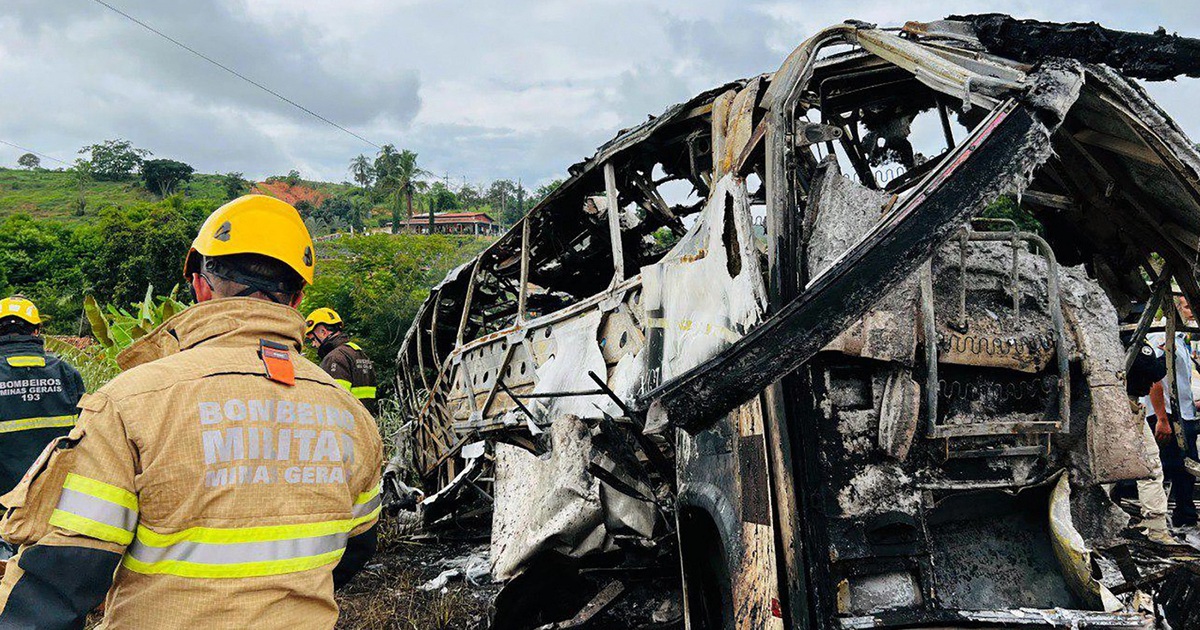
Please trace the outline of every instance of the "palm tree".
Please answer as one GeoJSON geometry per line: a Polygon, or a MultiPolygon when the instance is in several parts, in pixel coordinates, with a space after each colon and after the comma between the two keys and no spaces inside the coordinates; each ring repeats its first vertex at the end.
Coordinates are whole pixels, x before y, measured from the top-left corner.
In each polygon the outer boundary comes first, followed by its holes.
{"type": "Polygon", "coordinates": [[[413,216],[413,198],[414,188],[417,178],[426,175],[425,171],[417,167],[417,153],[404,149],[400,154],[397,163],[397,174],[405,197],[407,214],[410,220],[413,216]]]}
{"type": "Polygon", "coordinates": [[[350,201],[349,213],[347,218],[353,228],[361,232],[364,230],[366,218],[368,217],[370,203],[368,198],[358,196],[354,196],[350,201]]]}
{"type": "Polygon", "coordinates": [[[360,154],[350,162],[349,170],[355,181],[361,185],[364,191],[368,190],[375,177],[375,170],[371,161],[364,154],[360,154]]]}
{"type": "Polygon", "coordinates": [[[393,145],[387,144],[382,147],[375,161],[376,181],[378,187],[391,196],[392,218],[392,233],[397,233],[400,220],[400,202],[404,200],[408,218],[412,219],[412,202],[414,187],[418,178],[428,174],[417,166],[417,154],[409,150],[396,151],[393,145]]]}

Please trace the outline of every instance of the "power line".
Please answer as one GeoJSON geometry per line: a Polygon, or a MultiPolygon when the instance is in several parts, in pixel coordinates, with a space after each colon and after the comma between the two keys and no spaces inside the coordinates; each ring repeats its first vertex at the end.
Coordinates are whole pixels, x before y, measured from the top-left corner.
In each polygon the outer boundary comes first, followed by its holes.
{"type": "Polygon", "coordinates": [[[21,146],[4,140],[0,139],[0,143],[38,156],[67,166],[71,166],[66,162],[45,154],[21,146]]]}
{"type": "Polygon", "coordinates": [[[378,149],[379,145],[348,129],[260,83],[221,63],[155,28],[150,25],[102,0],[92,0],[99,4],[135,23],[149,31],[186,50],[217,67],[253,85],[275,97],[312,116],[352,136],[357,139],[378,149]]]}

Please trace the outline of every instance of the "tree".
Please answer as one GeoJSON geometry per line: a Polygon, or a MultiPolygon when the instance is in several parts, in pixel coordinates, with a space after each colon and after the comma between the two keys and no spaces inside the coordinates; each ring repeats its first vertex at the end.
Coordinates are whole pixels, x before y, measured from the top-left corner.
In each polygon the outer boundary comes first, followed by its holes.
{"type": "Polygon", "coordinates": [[[526,206],[526,192],[520,180],[518,180],[516,195],[516,215],[518,219],[524,216],[527,209],[526,206]]]}
{"type": "Polygon", "coordinates": [[[80,158],[76,158],[72,167],[67,171],[71,175],[71,179],[76,188],[76,198],[73,203],[74,209],[75,216],[83,216],[87,206],[86,191],[86,186],[94,180],[93,167],[92,163],[80,158]]]}
{"type": "Polygon", "coordinates": [[[385,194],[389,200],[392,211],[392,234],[397,233],[399,228],[401,200],[404,200],[408,218],[412,217],[412,200],[417,178],[427,174],[417,164],[417,154],[409,150],[397,151],[392,144],[384,144],[375,160],[376,188],[385,194]]]}
{"type": "Polygon", "coordinates": [[[229,172],[222,176],[221,183],[226,195],[226,200],[232,200],[242,195],[250,188],[250,184],[244,177],[242,172],[229,172]]]}
{"type": "Polygon", "coordinates": [[[431,186],[428,194],[431,203],[431,207],[438,211],[444,211],[457,209],[460,207],[459,200],[455,193],[446,187],[444,183],[440,181],[436,181],[431,186]]]}
{"type": "Polygon", "coordinates": [[[353,196],[348,221],[353,229],[360,232],[364,230],[366,221],[368,217],[370,208],[369,200],[363,196],[353,196]]]}
{"type": "Polygon", "coordinates": [[[302,182],[301,173],[297,170],[294,169],[289,171],[284,180],[289,186],[296,186],[302,182]]]}
{"type": "Polygon", "coordinates": [[[523,192],[516,183],[510,180],[495,180],[490,186],[487,192],[486,198],[497,214],[497,218],[501,224],[507,226],[515,224],[523,214],[517,203],[519,193],[523,192]]]}
{"type": "Polygon", "coordinates": [[[1005,219],[1014,221],[1020,230],[1044,235],[1045,229],[1041,222],[1025,208],[1021,206],[1013,195],[1005,194],[998,197],[986,207],[980,215],[981,218],[1005,219]]]}
{"type": "Polygon", "coordinates": [[[187,164],[178,161],[167,159],[154,159],[145,161],[142,166],[142,178],[147,189],[157,193],[161,197],[166,197],[173,194],[179,184],[190,181],[194,172],[194,168],[187,164]]]}
{"type": "Polygon", "coordinates": [[[391,232],[394,234],[398,232],[400,217],[399,191],[397,189],[399,184],[396,172],[398,168],[399,153],[392,144],[385,144],[381,148],[374,161],[374,169],[376,176],[376,190],[388,203],[392,216],[391,232]]]}
{"type": "Polygon", "coordinates": [[[461,208],[477,208],[483,205],[484,199],[479,189],[469,184],[464,184],[457,194],[458,200],[461,208]]]}
{"type": "Polygon", "coordinates": [[[149,150],[133,147],[130,141],[119,139],[83,147],[78,154],[87,154],[91,163],[93,175],[97,180],[117,181],[131,178],[141,167],[145,157],[152,154],[149,150]]]}
{"type": "MultiPolygon", "coordinates": [[[[49,318],[48,333],[78,335],[84,295],[91,292],[100,302],[124,305],[144,297],[148,283],[165,291],[180,281],[178,265],[181,251],[186,251],[202,222],[220,202],[210,199],[187,200],[175,194],[166,200],[152,203],[134,203],[124,207],[110,206],[90,214],[87,221],[67,222],[34,218],[20,214],[0,218],[0,269],[5,270],[3,283],[9,291],[19,291],[36,300],[44,316],[49,318]]],[[[70,176],[87,173],[86,168],[68,170],[70,176]]]]}
{"type": "Polygon", "coordinates": [[[362,228],[361,204],[356,204],[357,200],[345,195],[326,197],[320,207],[314,212],[313,216],[324,220],[330,225],[339,227],[352,226],[358,229],[362,228]]]}
{"type": "Polygon", "coordinates": [[[314,215],[316,208],[312,203],[312,202],[306,199],[303,199],[296,202],[294,206],[301,217],[307,218],[314,215]]]}
{"type": "Polygon", "coordinates": [[[531,207],[536,205],[560,187],[563,183],[563,179],[556,179],[538,187],[534,190],[530,199],[531,207]]]}
{"type": "Polygon", "coordinates": [[[215,208],[218,202],[210,200],[187,201],[175,196],[163,202],[132,207],[126,210],[108,209],[101,211],[97,221],[87,226],[95,238],[90,262],[84,270],[98,300],[126,304],[143,297],[148,283],[158,287],[169,287],[180,281],[177,265],[181,252],[186,252],[201,223],[215,208]]]}
{"type": "Polygon", "coordinates": [[[355,182],[359,184],[364,191],[369,189],[376,176],[376,172],[372,163],[365,155],[360,154],[350,162],[349,170],[355,182]]]}
{"type": "Polygon", "coordinates": [[[40,158],[32,153],[26,153],[18,157],[17,162],[19,166],[31,170],[40,168],[40,158]]]}

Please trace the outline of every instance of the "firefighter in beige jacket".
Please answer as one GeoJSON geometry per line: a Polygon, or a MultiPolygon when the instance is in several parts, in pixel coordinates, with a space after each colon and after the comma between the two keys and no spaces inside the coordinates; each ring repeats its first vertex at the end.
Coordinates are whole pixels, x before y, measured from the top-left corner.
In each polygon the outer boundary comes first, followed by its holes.
{"type": "Polygon", "coordinates": [[[202,227],[184,266],[199,303],[167,321],[120,356],[125,372],[80,403],[81,415],[71,434],[52,443],[14,491],[0,499],[8,509],[2,528],[4,537],[23,546],[0,584],[0,628],[75,628],[104,599],[104,628],[333,628],[339,612],[332,593],[366,563],[374,550],[382,449],[376,424],[360,403],[323,371],[300,355],[305,320],[294,310],[313,271],[312,243],[296,211],[284,201],[249,195],[219,208],[202,227]]]}

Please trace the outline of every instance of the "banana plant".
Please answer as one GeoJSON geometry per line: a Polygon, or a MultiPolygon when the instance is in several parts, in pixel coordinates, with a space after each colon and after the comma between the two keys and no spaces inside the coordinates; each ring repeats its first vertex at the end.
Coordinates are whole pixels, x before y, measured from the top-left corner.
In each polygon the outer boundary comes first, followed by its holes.
{"type": "Polygon", "coordinates": [[[84,302],[84,309],[92,330],[93,335],[109,356],[114,359],[124,349],[188,306],[178,300],[179,285],[175,286],[168,296],[154,296],[153,285],[148,285],[144,299],[140,302],[131,304],[131,311],[110,304],[102,308],[92,295],[86,295],[84,302]]]}

